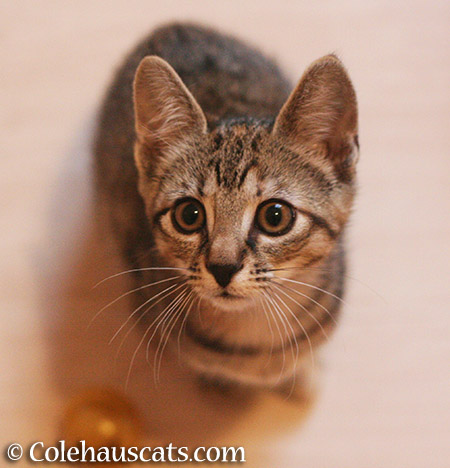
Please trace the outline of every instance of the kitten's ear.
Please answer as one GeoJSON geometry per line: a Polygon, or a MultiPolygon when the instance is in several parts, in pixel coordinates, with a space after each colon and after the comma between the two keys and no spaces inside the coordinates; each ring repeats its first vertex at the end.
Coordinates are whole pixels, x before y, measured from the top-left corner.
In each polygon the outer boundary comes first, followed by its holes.
{"type": "Polygon", "coordinates": [[[357,129],[357,103],[354,89],[346,71],[339,59],[333,55],[328,55],[314,62],[307,70],[281,110],[276,120],[273,133],[288,141],[288,145],[294,148],[304,147],[311,148],[331,159],[336,166],[345,167],[352,166],[356,161],[358,152],[357,129]]]}
{"type": "Polygon", "coordinates": [[[134,95],[135,127],[138,140],[149,148],[159,150],[169,147],[190,139],[196,135],[206,132],[207,125],[205,117],[200,107],[194,98],[175,71],[166,61],[156,56],[147,56],[141,62],[136,72],[134,83],[134,95]]]}

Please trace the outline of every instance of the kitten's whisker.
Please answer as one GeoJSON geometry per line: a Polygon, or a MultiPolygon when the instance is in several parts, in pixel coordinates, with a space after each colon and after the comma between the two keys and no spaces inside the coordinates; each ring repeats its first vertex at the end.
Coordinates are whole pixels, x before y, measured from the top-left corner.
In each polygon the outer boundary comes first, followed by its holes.
{"type": "MultiPolygon", "coordinates": [[[[284,342],[280,327],[279,326],[272,308],[270,303],[266,295],[265,291],[262,291],[263,295],[264,296],[261,296],[264,301],[264,304],[268,306],[267,307],[268,312],[272,318],[275,325],[277,329],[280,340],[281,347],[283,348],[284,346],[284,342]]],[[[284,349],[283,351],[283,359],[284,357],[284,349]]],[[[271,354],[273,355],[273,348],[271,354]]],[[[281,372],[280,374],[280,379],[281,377],[281,372]]]]}
{"type": "MultiPolygon", "coordinates": [[[[311,360],[313,368],[314,366],[314,359],[313,348],[311,340],[304,326],[292,310],[280,296],[279,294],[274,291],[275,296],[279,298],[279,299],[285,306],[294,319],[301,329],[307,340],[309,345],[311,356],[311,360]]],[[[297,336],[295,335],[296,340],[297,340],[297,336]]]]}
{"type": "Polygon", "coordinates": [[[189,269],[187,268],[173,267],[146,267],[144,268],[140,268],[132,269],[120,272],[112,275],[102,280],[95,284],[92,288],[93,289],[97,288],[99,285],[111,279],[127,274],[135,272],[150,271],[170,270],[174,270],[189,271],[189,269]]]}
{"type": "MultiPolygon", "coordinates": [[[[114,340],[120,333],[121,331],[138,312],[144,307],[148,304],[155,299],[171,290],[177,286],[177,284],[175,284],[168,287],[162,291],[157,294],[153,296],[135,309],[128,317],[126,320],[116,332],[110,340],[108,344],[111,344],[114,340]]],[[[153,305],[157,304],[166,297],[169,295],[165,295],[158,301],[153,305]]],[[[147,312],[151,309],[147,309],[146,312],[147,312]]],[[[185,282],[181,283],[184,284],[185,282]]]]}
{"type": "Polygon", "coordinates": [[[181,284],[175,285],[173,285],[177,287],[175,289],[170,291],[146,309],[142,314],[135,322],[122,339],[116,353],[116,359],[117,359],[124,344],[127,338],[135,327],[136,327],[143,318],[147,315],[149,311],[159,303],[177,291],[185,285],[187,281],[183,281],[181,284]]]}
{"type": "MultiPolygon", "coordinates": [[[[165,337],[169,338],[172,330],[172,324],[176,324],[178,317],[182,314],[185,305],[189,300],[192,294],[192,291],[188,291],[183,297],[181,303],[177,304],[175,312],[171,316],[169,315],[161,328],[160,338],[156,352],[154,356],[154,373],[157,368],[156,363],[161,349],[160,361],[158,367],[161,365],[162,355],[166,344],[165,337]],[[169,333],[166,336],[166,331],[169,333]]],[[[159,369],[155,376],[156,379],[159,383],[159,369]]]]}
{"type": "Polygon", "coordinates": [[[264,314],[271,334],[271,345],[269,357],[265,367],[267,367],[271,361],[274,347],[274,339],[275,341],[274,333],[272,325],[270,321],[270,318],[266,309],[266,308],[263,296],[259,296],[259,297],[264,314]]]}
{"type": "Polygon", "coordinates": [[[349,306],[342,298],[332,293],[317,286],[307,283],[290,279],[282,277],[277,277],[277,279],[281,280],[286,281],[311,288],[322,292],[342,302],[344,305],[349,306]]]}
{"type": "Polygon", "coordinates": [[[218,312],[219,308],[217,304],[216,306],[215,304],[214,309],[211,313],[214,317],[214,319],[212,323],[211,324],[211,328],[214,328],[217,322],[219,316],[218,312]]]}
{"type": "Polygon", "coordinates": [[[294,369],[291,387],[289,393],[286,397],[285,400],[288,400],[290,397],[295,387],[296,377],[296,372],[298,356],[299,355],[298,344],[297,340],[294,334],[293,334],[297,349],[295,360],[294,358],[292,346],[289,348],[291,348],[291,352],[294,360],[294,369]]]}
{"type": "MultiPolygon", "coordinates": [[[[158,320],[177,299],[183,294],[185,290],[184,290],[174,299],[170,303],[155,319],[146,330],[133,354],[128,371],[125,386],[125,391],[127,390],[132,368],[134,364],[137,354],[139,350],[146,338],[149,332],[153,326],[158,320]]],[[[157,327],[153,334],[151,339],[152,339],[157,329],[157,327]]]]}
{"type": "Polygon", "coordinates": [[[204,310],[200,308],[200,302],[199,305],[198,312],[198,316],[200,324],[200,325],[203,329],[204,326],[203,311],[204,310]]]}
{"type": "MultiPolygon", "coordinates": [[[[331,273],[335,273],[335,270],[328,268],[301,267],[300,267],[288,267],[284,268],[268,269],[267,272],[287,271],[291,270],[310,271],[326,272],[331,273]]],[[[364,282],[356,278],[349,275],[342,273],[338,273],[343,277],[356,282],[368,289],[371,292],[377,296],[386,304],[389,302],[383,296],[370,286],[364,282]]]]}
{"type": "MultiPolygon", "coordinates": [[[[273,299],[276,306],[284,318],[284,321],[287,325],[292,335],[293,342],[295,342],[296,352],[294,356],[294,351],[292,345],[290,347],[294,365],[294,381],[295,379],[295,375],[297,364],[299,353],[299,347],[297,337],[295,332],[289,320],[279,304],[277,303],[276,299],[278,298],[292,315],[292,313],[289,308],[279,296],[271,289],[275,296],[275,298],[273,299]]],[[[287,327],[285,327],[287,338],[289,335],[287,327]]]]}
{"type": "Polygon", "coordinates": [[[92,325],[93,321],[105,310],[109,307],[117,302],[121,299],[131,294],[151,286],[153,286],[176,279],[181,278],[185,275],[179,275],[172,277],[168,278],[151,283],[141,286],[125,293],[124,293],[117,298],[112,301],[108,304],[100,309],[94,316],[89,323],[88,328],[92,325]]]}
{"type": "Polygon", "coordinates": [[[259,317],[255,306],[251,311],[252,319],[252,325],[258,322],[259,317]]]}
{"type": "Polygon", "coordinates": [[[276,289],[287,297],[293,302],[306,312],[315,322],[320,328],[327,341],[329,341],[329,338],[322,325],[318,319],[302,304],[297,301],[290,295],[281,289],[275,282],[271,282],[276,289]]]}
{"type": "MultiPolygon", "coordinates": [[[[283,299],[275,292],[276,297],[283,303],[290,313],[300,327],[306,338],[308,342],[309,346],[310,353],[311,359],[311,365],[314,372],[315,367],[315,362],[312,342],[305,328],[301,322],[287,305],[283,299]]],[[[294,369],[294,376],[293,381],[290,392],[287,398],[290,397],[295,387],[296,376],[296,372],[297,362],[294,369]]],[[[295,339],[297,343],[297,337],[295,334],[295,339]]],[[[297,355],[298,358],[298,352],[297,355]]]]}
{"type": "Polygon", "coordinates": [[[293,288],[278,282],[271,280],[270,282],[290,291],[291,291],[307,299],[312,302],[326,312],[333,322],[337,325],[337,322],[335,318],[327,308],[320,303],[309,296],[293,288]]]}
{"type": "Polygon", "coordinates": [[[186,286],[180,293],[164,310],[154,321],[151,326],[159,319],[159,322],[156,327],[152,335],[147,343],[146,350],[146,361],[150,364],[149,358],[150,354],[150,346],[153,339],[156,333],[160,326],[164,324],[167,318],[168,319],[171,313],[183,299],[185,296],[189,286],[186,286]]]}
{"type": "Polygon", "coordinates": [[[157,349],[154,355],[153,370],[155,386],[159,384],[159,373],[157,364],[158,356],[162,342],[164,341],[165,333],[174,319],[178,317],[179,311],[176,311],[176,309],[180,304],[183,305],[186,298],[189,294],[186,288],[183,293],[179,299],[171,307],[160,321],[155,330],[152,336],[147,344],[146,357],[148,364],[149,361],[150,344],[158,329],[161,325],[160,337],[157,349]]]}
{"type": "Polygon", "coordinates": [[[193,295],[192,297],[193,297],[188,309],[182,321],[178,334],[177,340],[178,360],[180,363],[181,347],[181,340],[182,332],[192,308],[194,305],[196,299],[198,299],[198,296],[193,295]]]}
{"type": "Polygon", "coordinates": [[[272,316],[274,319],[274,321],[278,330],[281,342],[282,351],[283,357],[282,365],[278,379],[277,383],[278,382],[280,381],[282,376],[284,372],[286,362],[285,343],[283,335],[276,319],[274,312],[276,312],[278,317],[280,320],[285,329],[286,334],[287,334],[286,327],[278,311],[276,310],[272,300],[268,294],[264,291],[262,291],[266,298],[268,302],[269,309],[271,310],[272,316]],[[270,305],[274,306],[272,307],[274,308],[270,309],[270,305]]]}
{"type": "MultiPolygon", "coordinates": [[[[166,336],[166,338],[160,352],[160,356],[157,373],[157,381],[160,382],[160,373],[162,362],[164,351],[170,338],[170,336],[175,327],[178,320],[183,314],[186,306],[193,295],[193,291],[190,291],[185,299],[180,306],[178,313],[174,315],[174,317],[172,320],[172,324],[166,336]]],[[[168,328],[170,325],[170,320],[167,326],[168,328]]]]}

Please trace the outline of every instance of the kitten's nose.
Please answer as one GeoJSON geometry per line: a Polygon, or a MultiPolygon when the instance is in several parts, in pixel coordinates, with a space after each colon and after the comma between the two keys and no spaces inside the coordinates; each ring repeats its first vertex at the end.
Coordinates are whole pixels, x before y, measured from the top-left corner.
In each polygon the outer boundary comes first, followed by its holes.
{"type": "Polygon", "coordinates": [[[224,288],[230,283],[233,276],[235,274],[242,269],[243,265],[242,263],[236,264],[209,264],[209,262],[206,266],[208,270],[214,277],[217,283],[224,288]]]}

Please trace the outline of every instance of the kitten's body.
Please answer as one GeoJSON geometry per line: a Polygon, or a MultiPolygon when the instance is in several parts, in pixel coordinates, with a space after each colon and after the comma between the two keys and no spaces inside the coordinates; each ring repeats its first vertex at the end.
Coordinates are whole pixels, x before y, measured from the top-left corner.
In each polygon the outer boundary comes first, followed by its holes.
{"type": "MultiPolygon", "coordinates": [[[[344,144],[334,136],[322,146],[313,138],[317,119],[301,123],[288,112],[277,118],[291,91],[291,86],[273,62],[240,42],[207,29],[183,25],[172,25],[158,30],[133,50],[119,70],[106,98],[101,114],[95,145],[96,181],[99,203],[107,214],[129,270],[156,267],[186,268],[184,296],[166,316],[159,330],[171,343],[181,336],[181,357],[198,372],[212,378],[269,386],[290,380],[304,362],[310,362],[310,347],[316,347],[334,325],[343,291],[344,254],[342,236],[354,193],[352,152],[354,142],[344,144]],[[298,235],[288,234],[285,240],[264,237],[249,220],[258,204],[269,198],[288,198],[296,209],[298,235]],[[202,234],[183,236],[173,231],[168,214],[173,211],[172,204],[182,197],[194,197],[204,204],[207,220],[202,234]],[[221,296],[208,264],[213,262],[220,264],[241,263],[233,280],[221,296]],[[161,57],[171,65],[192,94],[192,98],[164,62],[151,58],[136,76],[133,108],[133,79],[141,60],[148,55],[161,57]],[[285,279],[306,282],[309,286],[289,282],[285,279]],[[297,142],[295,124],[302,136],[297,142]],[[155,105],[147,110],[147,104],[154,101],[155,105]],[[273,283],[277,277],[287,278],[273,283]]],[[[177,270],[145,270],[134,273],[136,287],[179,275],[177,270]]],[[[175,296],[168,296],[146,314],[144,306],[136,317],[143,325],[143,334],[175,296]]],[[[172,282],[168,281],[155,288],[144,288],[138,292],[140,305],[172,282]]],[[[329,57],[327,67],[334,67],[331,75],[343,80],[337,59],[329,57]]],[[[356,118],[352,113],[348,119],[350,140],[355,138],[356,118]]],[[[306,98],[311,92],[314,76],[300,90],[306,98]]],[[[351,85],[345,83],[349,103],[353,97],[351,85]]],[[[317,128],[318,136],[326,130],[317,128]]]]}

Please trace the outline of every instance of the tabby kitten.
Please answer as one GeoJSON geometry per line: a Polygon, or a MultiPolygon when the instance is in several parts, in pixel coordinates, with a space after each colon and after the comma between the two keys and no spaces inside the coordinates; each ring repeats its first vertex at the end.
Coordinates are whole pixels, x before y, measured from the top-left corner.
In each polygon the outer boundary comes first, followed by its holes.
{"type": "Polygon", "coordinates": [[[153,361],[158,366],[165,346],[179,347],[181,359],[199,375],[214,380],[261,386],[282,386],[309,371],[318,347],[335,325],[344,288],[344,259],[343,234],[355,193],[355,165],[358,153],[356,96],[343,64],[333,55],[324,56],[309,67],[294,90],[275,63],[242,42],[204,27],[175,23],[156,30],[130,53],[116,75],[102,107],[95,142],[96,184],[99,206],[105,211],[135,285],[137,304],[131,315],[142,327],[142,347],[151,339],[160,341],[153,361]]]}

